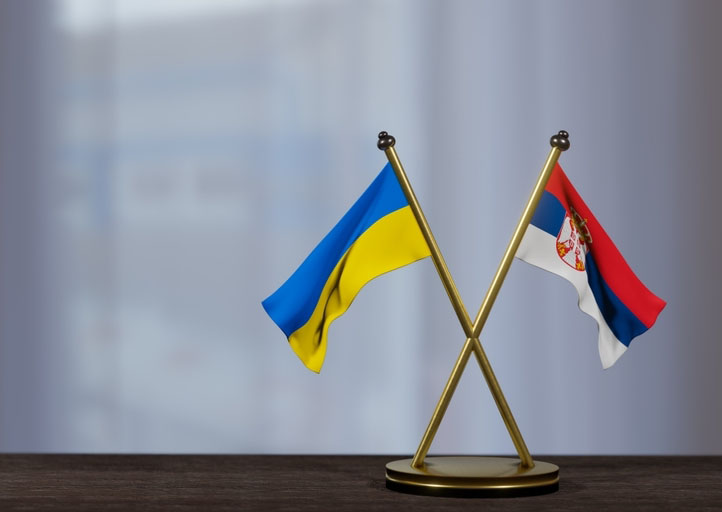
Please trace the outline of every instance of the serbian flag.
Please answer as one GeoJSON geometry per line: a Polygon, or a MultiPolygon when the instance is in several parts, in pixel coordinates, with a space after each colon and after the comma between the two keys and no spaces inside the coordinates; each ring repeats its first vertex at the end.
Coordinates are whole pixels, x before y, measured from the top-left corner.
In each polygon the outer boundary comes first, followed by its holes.
{"type": "Polygon", "coordinates": [[[571,282],[578,292],[580,309],[595,319],[599,327],[598,345],[602,364],[605,369],[613,365],[626,350],[632,339],[643,333],[653,325],[666,303],[647,289],[632,271],[612,241],[572,185],[560,166],[556,164],[529,226],[516,253],[516,257],[560,276],[571,282]]]}
{"type": "Polygon", "coordinates": [[[358,200],[280,288],[262,302],[264,309],[286,336],[292,349],[309,369],[319,373],[326,354],[328,330],[331,322],[346,311],[362,287],[377,276],[429,256],[430,251],[411,209],[391,166],[387,164],[358,200]]]}

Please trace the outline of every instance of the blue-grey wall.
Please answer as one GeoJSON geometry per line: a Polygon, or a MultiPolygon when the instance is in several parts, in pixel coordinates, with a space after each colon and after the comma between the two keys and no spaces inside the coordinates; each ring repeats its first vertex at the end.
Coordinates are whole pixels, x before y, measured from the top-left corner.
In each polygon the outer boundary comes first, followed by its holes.
{"type": "MultiPolygon", "coordinates": [[[[501,2],[419,1],[198,2],[186,13],[157,2],[71,0],[47,3],[6,0],[0,3],[0,451],[407,453],[415,449],[464,338],[430,260],[418,263],[371,282],[331,329],[328,356],[320,376],[305,370],[259,303],[282,283],[369,183],[386,161],[375,147],[376,132],[385,128],[398,138],[397,148],[470,312],[476,312],[549,147],[547,138],[561,128],[570,131],[572,147],[560,160],[566,172],[640,278],[669,304],[655,325],[609,371],[600,369],[595,322],[577,309],[575,291],[564,280],[515,261],[481,338],[532,453],[722,453],[721,346],[717,328],[722,296],[715,258],[722,250],[717,222],[722,134],[722,69],[720,63],[722,4],[713,1],[501,2]]],[[[510,453],[514,450],[474,361],[470,362],[431,452],[510,453]]]]}

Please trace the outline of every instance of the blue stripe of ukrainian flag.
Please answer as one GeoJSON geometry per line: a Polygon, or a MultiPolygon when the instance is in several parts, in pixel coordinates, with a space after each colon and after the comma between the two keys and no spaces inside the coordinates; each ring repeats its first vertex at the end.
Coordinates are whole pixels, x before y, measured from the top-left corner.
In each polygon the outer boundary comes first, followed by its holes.
{"type": "Polygon", "coordinates": [[[319,373],[325,357],[327,342],[327,333],[330,323],[346,311],[362,287],[375,277],[428,256],[430,252],[391,166],[387,164],[359,199],[283,285],[262,303],[265,310],[286,335],[293,350],[309,369],[319,373]]]}

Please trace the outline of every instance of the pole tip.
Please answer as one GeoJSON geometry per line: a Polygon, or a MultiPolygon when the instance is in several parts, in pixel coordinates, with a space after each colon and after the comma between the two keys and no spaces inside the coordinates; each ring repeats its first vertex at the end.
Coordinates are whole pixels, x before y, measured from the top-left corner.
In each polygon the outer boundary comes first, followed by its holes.
{"type": "Polygon", "coordinates": [[[568,132],[562,130],[557,133],[559,134],[553,135],[550,139],[550,145],[557,148],[562,151],[566,151],[570,146],[569,136],[568,132]]]}
{"type": "Polygon", "coordinates": [[[381,150],[385,150],[395,145],[395,138],[387,133],[386,131],[382,131],[378,134],[378,138],[377,147],[381,150]]]}

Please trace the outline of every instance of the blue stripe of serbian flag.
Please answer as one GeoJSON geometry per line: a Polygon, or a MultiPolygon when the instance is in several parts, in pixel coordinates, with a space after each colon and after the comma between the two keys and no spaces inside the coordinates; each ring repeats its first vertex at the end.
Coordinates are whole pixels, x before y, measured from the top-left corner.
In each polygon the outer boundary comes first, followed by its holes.
{"type": "Polygon", "coordinates": [[[327,342],[327,333],[330,323],[345,312],[363,286],[377,276],[429,256],[430,252],[391,166],[387,164],[359,199],[283,285],[262,303],[267,313],[286,335],[293,350],[309,369],[319,373],[325,357],[327,342]]]}
{"type": "Polygon", "coordinates": [[[578,194],[558,164],[552,174],[515,257],[565,278],[572,283],[578,292],[580,309],[595,319],[599,326],[599,350],[603,368],[609,368],[625,352],[633,338],[643,333],[653,325],[666,303],[648,290],[634,274],[602,227],[578,194]]]}

